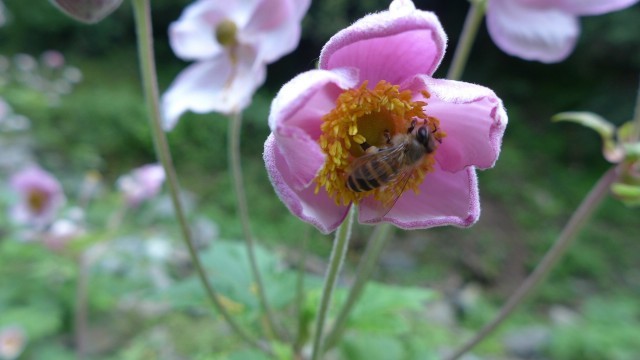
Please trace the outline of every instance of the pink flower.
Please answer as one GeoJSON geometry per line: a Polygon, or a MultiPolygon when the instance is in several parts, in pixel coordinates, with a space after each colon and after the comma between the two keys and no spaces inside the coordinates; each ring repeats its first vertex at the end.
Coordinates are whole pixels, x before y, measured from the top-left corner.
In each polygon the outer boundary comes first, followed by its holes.
{"type": "Polygon", "coordinates": [[[271,63],[294,50],[300,38],[300,23],[310,4],[310,0],[199,0],[186,8],[179,20],[172,24],[169,31],[171,46],[177,56],[185,60],[197,61],[181,72],[162,98],[165,130],[173,129],[182,113],[189,110],[198,113],[203,113],[215,111],[227,114],[242,110],[249,105],[252,95],[264,81],[266,76],[266,64],[271,63]]]}
{"type": "MultiPolygon", "coordinates": [[[[418,11],[410,0],[394,0],[387,11],[366,16],[332,37],[322,50],[318,69],[301,74],[285,84],[273,101],[269,121],[272,132],[265,144],[264,160],[271,180],[278,195],[293,214],[326,233],[335,230],[344,219],[351,205],[359,204],[359,221],[363,223],[389,222],[407,230],[446,225],[471,226],[481,214],[475,167],[488,168],[493,166],[499,154],[507,117],[501,101],[490,89],[469,83],[431,78],[445,53],[446,36],[438,19],[432,12],[418,11]],[[429,134],[428,150],[411,168],[408,179],[396,179],[369,191],[354,191],[347,184],[352,164],[365,154],[376,153],[368,148],[393,149],[395,139],[405,137],[414,119],[416,124],[413,135],[423,126],[423,135],[429,134]]],[[[388,174],[399,168],[397,161],[385,170],[377,169],[388,174]]]]}
{"type": "Polygon", "coordinates": [[[11,209],[10,216],[16,223],[23,224],[28,224],[36,226],[42,226],[48,224],[54,217],[56,213],[65,202],[65,197],[61,186],[57,179],[44,170],[36,166],[32,166],[21,171],[13,175],[10,180],[10,185],[20,198],[20,201],[11,209]]]}
{"type": "Polygon", "coordinates": [[[127,204],[132,207],[136,207],[142,202],[155,196],[160,190],[165,179],[165,173],[163,167],[158,164],[148,164],[133,170],[131,173],[120,177],[117,182],[117,186],[123,193],[127,204]]]}
{"type": "Polygon", "coordinates": [[[626,8],[638,2],[638,0],[489,0],[487,7],[487,27],[492,38],[498,47],[508,54],[520,57],[527,60],[534,60],[547,63],[560,62],[569,56],[575,46],[580,31],[579,16],[594,15],[602,14],[626,8]]]}
{"type": "Polygon", "coordinates": [[[11,325],[0,328],[0,359],[10,360],[17,359],[22,354],[27,342],[27,335],[21,326],[11,325]]]}

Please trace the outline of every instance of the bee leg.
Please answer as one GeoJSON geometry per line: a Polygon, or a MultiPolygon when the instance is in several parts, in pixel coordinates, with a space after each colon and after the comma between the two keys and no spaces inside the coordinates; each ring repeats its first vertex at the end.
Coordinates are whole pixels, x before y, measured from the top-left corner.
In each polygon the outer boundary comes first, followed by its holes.
{"type": "Polygon", "coordinates": [[[385,139],[387,145],[391,145],[391,134],[389,130],[387,129],[385,129],[383,135],[385,139]]]}
{"type": "Polygon", "coordinates": [[[412,133],[415,128],[416,124],[417,123],[415,119],[414,118],[411,122],[407,132],[408,134],[412,133]]]}

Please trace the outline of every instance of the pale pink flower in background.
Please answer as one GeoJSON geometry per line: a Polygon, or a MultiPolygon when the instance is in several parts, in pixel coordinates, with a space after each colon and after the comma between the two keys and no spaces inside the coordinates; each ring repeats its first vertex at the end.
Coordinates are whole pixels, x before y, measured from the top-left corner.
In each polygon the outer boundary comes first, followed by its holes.
{"type": "Polygon", "coordinates": [[[85,229],[76,222],[70,219],[62,218],[64,219],[59,219],[53,222],[49,228],[42,235],[42,242],[49,249],[57,251],[64,249],[68,243],[81,236],[86,233],[85,229]]]}
{"type": "Polygon", "coordinates": [[[158,164],[149,164],[135,169],[130,173],[119,178],[117,184],[119,190],[123,193],[125,200],[129,206],[136,207],[142,202],[156,196],[160,190],[165,180],[165,173],[163,167],[158,164]]]}
{"type": "Polygon", "coordinates": [[[534,60],[546,63],[560,62],[568,57],[573,50],[580,32],[579,16],[583,16],[603,14],[626,8],[638,2],[638,0],[489,0],[487,6],[487,24],[488,30],[493,40],[499,48],[508,54],[528,60],[534,60]]]}
{"type": "Polygon", "coordinates": [[[187,7],[180,18],[170,26],[169,32],[171,47],[179,59],[197,61],[180,73],[162,97],[162,105],[165,130],[171,130],[183,113],[189,110],[198,113],[217,112],[228,114],[242,110],[250,104],[252,95],[265,80],[266,74],[266,64],[271,63],[294,50],[299,42],[301,29],[300,23],[310,4],[310,0],[199,0],[187,7]]]}
{"type": "Polygon", "coordinates": [[[469,83],[431,78],[445,54],[446,36],[438,19],[433,13],[416,10],[413,3],[407,0],[394,0],[389,10],[366,16],[332,37],[324,47],[320,55],[319,69],[300,74],[282,87],[272,104],[269,121],[272,132],[265,144],[264,159],[268,173],[278,195],[293,214],[326,233],[335,230],[344,219],[351,205],[358,203],[359,221],[363,223],[389,222],[404,229],[413,229],[447,225],[466,227],[476,222],[480,213],[476,168],[488,168],[493,166],[499,154],[507,117],[501,101],[490,89],[469,83]],[[425,156],[405,187],[400,183],[364,192],[354,192],[346,187],[348,165],[364,151],[363,143],[384,147],[384,139],[407,131],[412,119],[427,124],[439,143],[436,150],[425,156]],[[402,194],[387,212],[380,212],[381,202],[389,197],[384,189],[402,194]]]}
{"type": "Polygon", "coordinates": [[[21,326],[12,325],[0,328],[0,359],[9,360],[17,359],[22,353],[27,343],[27,335],[21,326]]]}
{"type": "Polygon", "coordinates": [[[38,226],[42,226],[47,224],[52,221],[58,210],[65,204],[65,197],[61,186],[57,179],[48,172],[35,165],[24,169],[12,176],[10,180],[10,185],[19,197],[19,202],[12,207],[10,211],[10,217],[17,223],[38,226]]]}
{"type": "Polygon", "coordinates": [[[64,55],[60,52],[56,50],[48,50],[43,52],[41,56],[41,60],[42,64],[48,68],[53,69],[61,69],[65,64],[65,60],[64,55]]]}

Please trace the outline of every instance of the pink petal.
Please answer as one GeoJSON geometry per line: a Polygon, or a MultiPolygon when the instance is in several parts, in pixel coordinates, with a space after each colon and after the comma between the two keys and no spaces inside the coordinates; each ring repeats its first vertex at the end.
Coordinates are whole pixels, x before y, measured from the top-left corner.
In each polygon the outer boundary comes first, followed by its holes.
{"type": "Polygon", "coordinates": [[[357,82],[357,72],[343,70],[334,71],[318,70],[309,71],[299,75],[283,86],[273,101],[269,119],[269,124],[277,141],[279,149],[291,170],[290,184],[294,189],[299,190],[309,185],[314,178],[324,162],[325,156],[317,142],[320,135],[320,128],[323,116],[330,112],[335,106],[336,99],[343,90],[354,86],[357,82]]]}
{"type": "Polygon", "coordinates": [[[234,65],[226,54],[222,54],[210,60],[193,64],[181,72],[170,87],[162,97],[163,126],[167,131],[173,128],[183,113],[189,110],[198,113],[217,112],[228,114],[244,109],[250,104],[252,96],[257,88],[265,81],[266,71],[264,64],[256,62],[256,55],[251,48],[238,47],[238,63],[234,65]]]}
{"type": "Polygon", "coordinates": [[[170,44],[175,54],[179,57],[185,60],[199,60],[213,57],[220,54],[223,50],[222,46],[216,40],[214,31],[217,24],[226,17],[218,3],[214,1],[204,1],[200,0],[187,7],[179,19],[171,24],[169,28],[169,34],[170,44]]]}
{"type": "Polygon", "coordinates": [[[412,191],[405,192],[398,200],[392,209],[380,220],[379,216],[378,203],[370,198],[366,198],[359,206],[359,222],[364,223],[370,223],[389,222],[403,229],[422,229],[440,226],[452,225],[462,227],[468,227],[472,225],[478,220],[480,213],[480,206],[476,172],[473,167],[454,173],[443,171],[437,167],[435,171],[428,174],[420,187],[420,193],[416,194],[412,191]]]}
{"type": "Polygon", "coordinates": [[[492,167],[499,156],[502,139],[508,120],[502,102],[491,89],[481,86],[463,82],[433,78],[426,76],[418,76],[410,83],[409,88],[416,93],[426,88],[432,96],[427,100],[426,113],[439,119],[441,128],[447,135],[437,149],[436,158],[443,170],[451,172],[457,172],[469,166],[473,166],[484,169],[492,167]]]}
{"type": "Polygon", "coordinates": [[[323,48],[320,57],[320,69],[333,69],[343,67],[359,68],[361,80],[369,80],[372,86],[382,79],[397,85],[417,74],[432,75],[442,60],[446,45],[446,36],[438,19],[432,12],[412,10],[406,1],[392,3],[391,10],[369,15],[333,36],[323,48]]]}
{"type": "Polygon", "coordinates": [[[602,14],[623,9],[638,3],[638,0],[521,0],[521,2],[524,6],[531,7],[545,8],[547,7],[560,9],[570,14],[579,15],[595,15],[602,14]]]}
{"type": "Polygon", "coordinates": [[[492,38],[498,47],[508,54],[520,57],[527,60],[535,60],[547,63],[558,62],[564,60],[574,48],[579,31],[579,24],[576,17],[558,9],[528,7],[515,0],[492,0],[488,2],[487,15],[487,27],[492,38]]]}
{"type": "Polygon", "coordinates": [[[294,50],[299,43],[301,31],[301,21],[310,4],[310,0],[264,0],[256,9],[246,28],[240,33],[241,41],[253,44],[258,50],[259,58],[268,63],[273,62],[294,50]]]}
{"type": "Polygon", "coordinates": [[[277,194],[287,207],[294,215],[311,224],[324,233],[329,233],[335,230],[343,221],[349,209],[349,206],[337,206],[323,189],[317,195],[314,193],[315,185],[313,184],[303,189],[295,189],[291,186],[292,172],[283,156],[278,149],[274,135],[272,133],[265,142],[264,159],[267,171],[271,181],[277,194]]]}

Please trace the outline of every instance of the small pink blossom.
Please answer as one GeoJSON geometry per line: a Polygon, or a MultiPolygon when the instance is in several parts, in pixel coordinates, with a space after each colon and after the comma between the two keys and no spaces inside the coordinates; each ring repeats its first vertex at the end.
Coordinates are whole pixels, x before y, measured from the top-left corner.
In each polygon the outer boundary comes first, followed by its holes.
{"type": "MultiPolygon", "coordinates": [[[[333,36],[324,47],[320,55],[319,69],[300,74],[282,87],[272,104],[269,121],[272,132],[265,144],[264,157],[268,173],[278,195],[293,214],[326,233],[335,230],[344,219],[352,204],[358,202],[359,221],[363,223],[389,222],[404,229],[413,229],[447,225],[466,227],[476,222],[480,213],[476,168],[491,168],[497,159],[507,118],[502,102],[490,89],[477,85],[431,77],[445,54],[446,36],[438,19],[432,12],[418,11],[410,0],[394,0],[387,11],[368,15],[333,36]],[[423,163],[410,180],[413,190],[406,190],[400,185],[401,195],[387,213],[379,213],[381,202],[367,192],[356,192],[346,189],[344,163],[353,161],[362,144],[376,141],[384,147],[384,138],[406,133],[412,119],[429,125],[439,144],[434,152],[424,156],[423,163]],[[327,166],[331,163],[338,169],[334,173],[327,166]],[[349,127],[340,127],[341,122],[348,123],[349,127]],[[322,183],[331,183],[329,187],[318,185],[322,183]]],[[[372,192],[383,189],[376,194],[385,197],[384,186],[372,192]]]]}
{"type": "Polygon", "coordinates": [[[0,328],[0,359],[9,360],[17,359],[22,353],[27,343],[27,335],[22,327],[14,325],[0,328]]]}
{"type": "Polygon", "coordinates": [[[153,197],[159,192],[165,180],[165,173],[163,167],[158,164],[148,164],[133,170],[130,174],[125,175],[119,178],[117,182],[117,186],[123,194],[128,205],[132,207],[137,207],[140,203],[153,197]]]}
{"type": "Polygon", "coordinates": [[[56,178],[46,171],[36,166],[31,166],[13,175],[10,180],[10,186],[16,192],[19,197],[19,202],[11,209],[10,214],[11,218],[17,223],[22,224],[28,224],[36,226],[42,226],[47,224],[52,221],[57,212],[65,202],[65,198],[62,187],[56,178]]]}
{"type": "Polygon", "coordinates": [[[68,243],[85,234],[85,229],[74,221],[70,219],[59,219],[53,222],[49,228],[42,235],[42,243],[48,248],[55,251],[59,251],[65,248],[68,243]]]}
{"type": "Polygon", "coordinates": [[[64,55],[60,52],[56,50],[48,50],[43,52],[41,56],[41,61],[47,68],[54,69],[61,69],[65,64],[65,60],[64,55]]]}
{"type": "Polygon", "coordinates": [[[489,0],[487,7],[487,27],[492,38],[498,47],[508,54],[528,60],[534,60],[546,63],[559,62],[567,58],[574,48],[580,32],[579,16],[597,15],[620,10],[635,4],[639,0],[489,0]]]}
{"type": "Polygon", "coordinates": [[[186,8],[179,20],[173,23],[169,30],[171,47],[180,59],[197,61],[180,73],[163,97],[162,102],[165,129],[169,130],[173,128],[182,114],[190,110],[197,113],[218,112],[229,114],[243,109],[248,106],[255,91],[266,79],[266,64],[271,63],[294,50],[300,38],[300,23],[310,4],[310,0],[198,0],[186,8]]]}

